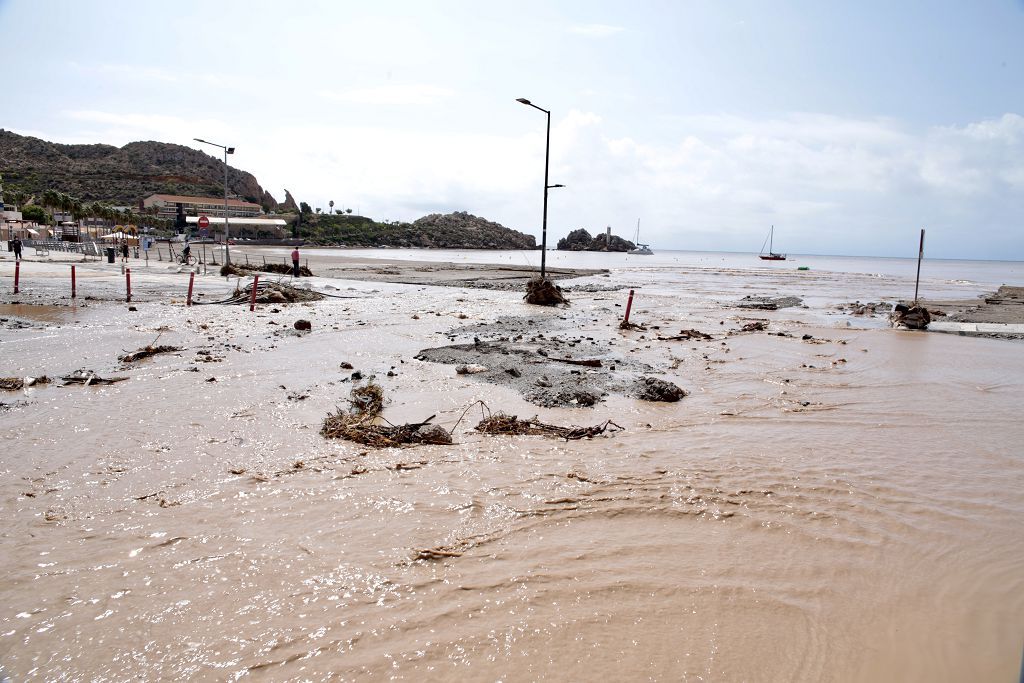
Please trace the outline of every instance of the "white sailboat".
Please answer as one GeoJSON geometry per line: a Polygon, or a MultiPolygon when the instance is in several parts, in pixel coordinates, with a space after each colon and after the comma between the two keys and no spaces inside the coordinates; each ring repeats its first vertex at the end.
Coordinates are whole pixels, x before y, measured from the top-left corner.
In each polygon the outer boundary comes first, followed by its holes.
{"type": "Polygon", "coordinates": [[[768,253],[764,254],[764,243],[762,246],[762,250],[758,257],[762,260],[786,260],[786,254],[776,253],[772,250],[773,244],[773,237],[774,227],[772,224],[769,235],[766,239],[768,246],[768,253]]]}
{"type": "Polygon", "coordinates": [[[648,244],[643,244],[639,242],[639,233],[640,219],[638,218],[635,238],[634,241],[636,247],[628,251],[628,254],[635,255],[653,255],[653,251],[650,249],[648,244]]]}

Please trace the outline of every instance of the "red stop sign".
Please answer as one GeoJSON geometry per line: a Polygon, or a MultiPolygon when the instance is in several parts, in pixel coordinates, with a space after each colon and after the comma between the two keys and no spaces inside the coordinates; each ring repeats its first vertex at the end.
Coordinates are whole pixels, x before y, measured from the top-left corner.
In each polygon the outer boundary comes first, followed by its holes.
{"type": "Polygon", "coordinates": [[[210,222],[207,216],[201,215],[198,220],[198,224],[199,228],[203,229],[208,228],[210,222]]]}

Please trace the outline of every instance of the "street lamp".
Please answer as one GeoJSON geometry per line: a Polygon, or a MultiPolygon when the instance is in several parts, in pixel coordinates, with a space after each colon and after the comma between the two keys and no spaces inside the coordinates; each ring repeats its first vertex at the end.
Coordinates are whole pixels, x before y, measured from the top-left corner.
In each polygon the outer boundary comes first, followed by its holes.
{"type": "Polygon", "coordinates": [[[225,264],[230,264],[229,245],[228,190],[228,174],[227,155],[235,153],[235,148],[222,145],[194,137],[195,141],[220,148],[224,150],[224,171],[225,175],[224,184],[224,209],[225,231],[224,243],[225,249],[225,264]]]}
{"type": "Polygon", "coordinates": [[[525,98],[517,98],[516,101],[520,103],[534,108],[545,113],[547,118],[546,133],[545,161],[544,180],[543,209],[542,236],[541,279],[545,279],[546,273],[545,265],[546,261],[546,243],[547,221],[548,189],[563,187],[565,186],[561,184],[548,184],[549,170],[550,126],[550,111],[542,108],[534,104],[525,98]]]}

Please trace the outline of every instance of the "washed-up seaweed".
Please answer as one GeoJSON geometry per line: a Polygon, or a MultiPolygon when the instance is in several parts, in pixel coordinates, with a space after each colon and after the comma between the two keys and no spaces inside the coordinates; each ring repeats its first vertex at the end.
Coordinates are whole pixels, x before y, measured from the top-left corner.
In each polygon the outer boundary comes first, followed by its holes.
{"type": "Polygon", "coordinates": [[[166,353],[171,353],[181,351],[181,348],[173,346],[165,345],[156,346],[152,345],[148,345],[136,351],[119,356],[118,360],[124,363],[129,363],[156,355],[166,353]]]}
{"type": "Polygon", "coordinates": [[[81,384],[86,386],[93,385],[107,385],[127,380],[127,377],[102,378],[90,370],[78,370],[70,375],[61,378],[65,386],[72,384],[81,384]]]}
{"type": "Polygon", "coordinates": [[[431,416],[420,422],[394,425],[379,417],[384,403],[383,390],[373,382],[352,389],[349,409],[338,408],[335,413],[327,415],[319,433],[326,438],[338,438],[378,448],[420,444],[452,444],[451,434],[441,426],[429,424],[435,416],[431,416]]]}
{"type": "Polygon", "coordinates": [[[539,435],[552,436],[568,440],[576,440],[595,436],[603,433],[611,427],[621,431],[623,428],[610,420],[598,425],[589,427],[569,426],[569,427],[547,424],[539,421],[536,417],[524,420],[520,419],[516,416],[498,412],[483,419],[475,428],[478,432],[491,435],[539,435]]]}
{"type": "Polygon", "coordinates": [[[561,304],[568,304],[569,302],[563,295],[560,289],[550,279],[537,277],[528,281],[527,286],[527,292],[524,298],[527,303],[538,305],[554,306],[561,304]]]}

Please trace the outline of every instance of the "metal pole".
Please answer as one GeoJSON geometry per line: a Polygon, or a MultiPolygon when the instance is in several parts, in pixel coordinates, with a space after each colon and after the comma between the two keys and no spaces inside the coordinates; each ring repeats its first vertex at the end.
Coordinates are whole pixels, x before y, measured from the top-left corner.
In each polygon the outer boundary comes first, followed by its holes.
{"type": "Polygon", "coordinates": [[[919,254],[917,266],[917,272],[915,284],[915,288],[914,305],[917,306],[919,285],[921,261],[923,257],[923,249],[925,233],[925,229],[921,229],[920,236],[919,254]]]}
{"type": "Polygon", "coordinates": [[[550,129],[550,111],[545,111],[547,120],[546,129],[545,163],[544,182],[543,212],[542,233],[541,277],[542,281],[546,276],[546,247],[547,215],[548,197],[549,187],[548,183],[549,169],[550,129]]]}
{"type": "Polygon", "coordinates": [[[227,154],[227,147],[224,147],[224,154],[225,177],[224,186],[224,207],[225,229],[225,263],[230,265],[229,246],[228,201],[228,177],[227,154]]]}

